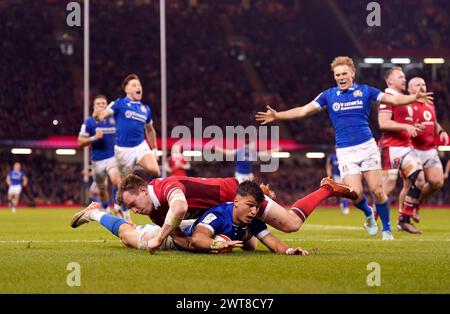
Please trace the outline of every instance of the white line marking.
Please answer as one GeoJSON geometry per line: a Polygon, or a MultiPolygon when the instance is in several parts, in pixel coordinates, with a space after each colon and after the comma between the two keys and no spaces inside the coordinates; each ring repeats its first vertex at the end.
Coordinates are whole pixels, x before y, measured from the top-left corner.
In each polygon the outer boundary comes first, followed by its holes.
{"type": "Polygon", "coordinates": [[[353,239],[349,238],[345,239],[314,239],[302,238],[294,239],[290,238],[292,239],[282,239],[283,241],[288,242],[299,242],[297,241],[306,242],[360,242],[375,242],[377,241],[389,243],[392,242],[450,242],[450,238],[446,239],[421,239],[417,238],[413,239],[414,238],[404,239],[396,239],[392,241],[382,241],[381,238],[366,239],[362,238],[363,239],[353,239]]]}
{"type": "Polygon", "coordinates": [[[120,242],[120,240],[107,240],[109,239],[101,240],[78,240],[74,239],[76,240],[0,240],[0,244],[3,243],[96,243],[115,242],[120,242]]]}

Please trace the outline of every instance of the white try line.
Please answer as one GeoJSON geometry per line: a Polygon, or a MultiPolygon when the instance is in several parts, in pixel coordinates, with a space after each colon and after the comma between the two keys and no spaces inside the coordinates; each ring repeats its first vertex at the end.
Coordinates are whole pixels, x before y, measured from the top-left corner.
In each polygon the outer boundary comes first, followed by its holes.
{"type": "Polygon", "coordinates": [[[282,239],[282,241],[287,242],[379,242],[387,243],[398,242],[450,242],[450,238],[442,239],[434,239],[412,238],[407,238],[396,239],[392,241],[382,241],[381,238],[375,238],[377,237],[370,239],[365,238],[357,239],[346,238],[326,239],[318,239],[304,238],[292,239],[294,238],[286,239],[282,239]]]}

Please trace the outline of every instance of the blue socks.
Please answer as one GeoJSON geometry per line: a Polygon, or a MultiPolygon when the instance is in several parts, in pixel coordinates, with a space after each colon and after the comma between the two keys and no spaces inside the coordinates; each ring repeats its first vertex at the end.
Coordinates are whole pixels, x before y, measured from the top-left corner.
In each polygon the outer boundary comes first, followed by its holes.
{"type": "Polygon", "coordinates": [[[113,216],[113,215],[106,214],[101,217],[100,222],[102,225],[116,236],[118,237],[118,232],[121,225],[127,223],[124,219],[113,216]]]}
{"type": "Polygon", "coordinates": [[[373,215],[372,211],[367,202],[365,195],[363,195],[363,197],[359,203],[354,206],[363,211],[366,217],[369,217],[373,215]]]}
{"type": "Polygon", "coordinates": [[[391,231],[390,222],[390,210],[388,205],[388,201],[385,202],[381,204],[375,204],[378,214],[383,226],[383,231],[391,231]]]}
{"type": "Polygon", "coordinates": [[[342,208],[348,208],[350,204],[350,201],[346,199],[341,199],[340,204],[342,208]]]}

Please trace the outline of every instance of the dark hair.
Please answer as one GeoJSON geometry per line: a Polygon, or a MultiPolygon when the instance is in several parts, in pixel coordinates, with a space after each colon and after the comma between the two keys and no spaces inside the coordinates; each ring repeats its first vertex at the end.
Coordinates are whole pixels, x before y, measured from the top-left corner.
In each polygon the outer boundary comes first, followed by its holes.
{"type": "Polygon", "coordinates": [[[131,192],[129,193],[137,194],[140,187],[147,186],[147,182],[145,181],[140,177],[134,174],[129,174],[123,179],[119,185],[119,188],[117,194],[117,200],[120,205],[123,204],[123,193],[126,191],[131,192]]]}
{"type": "Polygon", "coordinates": [[[125,88],[129,82],[130,81],[134,79],[138,80],[139,81],[140,81],[139,77],[135,74],[134,73],[129,75],[123,80],[122,87],[122,89],[125,90],[125,88]]]}
{"type": "Polygon", "coordinates": [[[107,101],[106,95],[105,97],[103,94],[99,94],[95,96],[93,101],[95,102],[96,100],[102,98],[100,99],[105,99],[107,101]]]}
{"type": "Polygon", "coordinates": [[[237,195],[244,196],[249,196],[249,195],[253,196],[258,204],[261,204],[264,200],[265,197],[263,192],[257,183],[253,181],[249,181],[247,180],[239,184],[237,191],[237,195]]]}

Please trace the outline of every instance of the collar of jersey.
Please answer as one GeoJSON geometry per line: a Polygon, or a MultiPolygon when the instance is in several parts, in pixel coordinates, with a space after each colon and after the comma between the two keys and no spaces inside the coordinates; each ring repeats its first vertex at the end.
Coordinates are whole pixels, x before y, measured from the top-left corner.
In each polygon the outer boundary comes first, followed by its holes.
{"type": "Polygon", "coordinates": [[[137,104],[141,104],[141,102],[139,101],[134,101],[132,100],[127,96],[124,98],[127,102],[137,104]]]}
{"type": "Polygon", "coordinates": [[[355,83],[353,83],[352,87],[351,87],[344,91],[340,90],[342,92],[340,93],[344,93],[348,92],[353,91],[357,88],[360,86],[359,85],[355,83]]]}
{"type": "Polygon", "coordinates": [[[161,206],[161,205],[157,197],[155,192],[154,191],[154,187],[152,185],[148,185],[148,190],[151,198],[154,205],[155,209],[161,206]]]}

